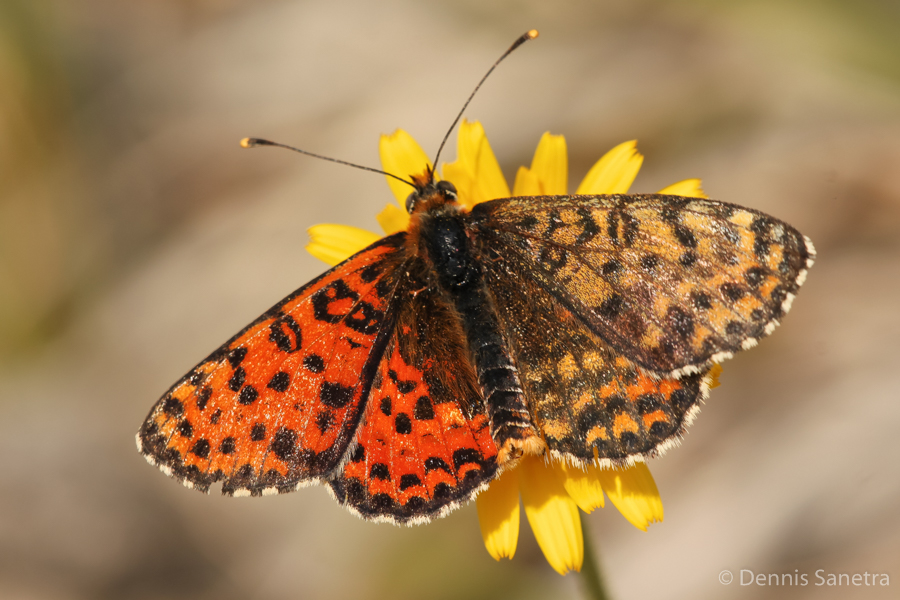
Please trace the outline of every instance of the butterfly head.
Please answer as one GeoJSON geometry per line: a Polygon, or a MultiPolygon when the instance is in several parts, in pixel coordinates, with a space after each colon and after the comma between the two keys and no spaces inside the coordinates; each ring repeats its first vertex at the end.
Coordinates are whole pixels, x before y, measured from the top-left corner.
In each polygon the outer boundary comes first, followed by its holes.
{"type": "Polygon", "coordinates": [[[411,176],[415,189],[408,197],[406,201],[406,211],[411,214],[441,205],[457,203],[457,191],[455,185],[445,180],[435,181],[433,170],[429,167],[422,174],[411,176]]]}

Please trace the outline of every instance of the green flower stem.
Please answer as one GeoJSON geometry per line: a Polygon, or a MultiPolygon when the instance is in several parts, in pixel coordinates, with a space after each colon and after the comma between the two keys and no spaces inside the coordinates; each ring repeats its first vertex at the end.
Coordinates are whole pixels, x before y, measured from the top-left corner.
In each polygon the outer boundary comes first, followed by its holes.
{"type": "Polygon", "coordinates": [[[598,557],[594,549],[592,538],[588,530],[585,526],[584,517],[581,516],[584,545],[584,557],[583,564],[580,575],[585,592],[585,597],[591,600],[609,600],[610,597],[606,591],[600,569],[598,557]]]}

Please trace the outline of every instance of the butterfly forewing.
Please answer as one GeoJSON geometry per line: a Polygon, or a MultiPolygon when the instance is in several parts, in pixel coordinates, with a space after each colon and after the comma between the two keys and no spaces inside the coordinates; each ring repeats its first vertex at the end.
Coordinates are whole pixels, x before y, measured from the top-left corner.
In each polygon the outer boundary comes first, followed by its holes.
{"type": "Polygon", "coordinates": [[[810,243],[790,225],[756,211],[712,200],[657,195],[559,196],[510,198],[478,204],[472,211],[472,226],[489,260],[519,265],[544,293],[551,294],[618,354],[655,373],[677,375],[698,371],[769,334],[788,309],[815,256],[810,243]]]}
{"type": "Polygon", "coordinates": [[[412,278],[399,293],[406,299],[398,309],[397,323],[375,376],[363,423],[357,434],[357,447],[340,475],[329,483],[338,500],[366,518],[402,523],[423,521],[442,514],[470,497],[496,475],[497,448],[490,434],[488,421],[458,320],[444,301],[424,283],[412,278]]]}
{"type": "Polygon", "coordinates": [[[223,481],[223,493],[258,494],[268,489],[284,491],[327,476],[341,465],[356,432],[370,387],[393,326],[396,302],[395,293],[401,278],[402,244],[404,234],[396,234],[372,245],[287,297],[201,363],[170,389],[153,408],[138,435],[138,445],[148,459],[189,486],[206,491],[212,482],[223,481]]]}

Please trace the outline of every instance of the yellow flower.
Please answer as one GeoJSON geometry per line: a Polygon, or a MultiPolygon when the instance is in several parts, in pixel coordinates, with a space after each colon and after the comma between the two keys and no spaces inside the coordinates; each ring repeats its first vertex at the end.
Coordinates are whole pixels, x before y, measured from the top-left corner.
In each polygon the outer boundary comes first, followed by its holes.
{"type": "MultiPolygon", "coordinates": [[[[536,456],[524,456],[513,468],[508,468],[476,499],[481,530],[487,550],[497,560],[514,557],[519,533],[520,501],[540,547],[549,563],[560,574],[581,569],[583,558],[583,538],[579,509],[587,513],[604,505],[604,494],[627,520],[643,531],[650,523],[663,520],[663,506],[652,476],[644,463],[618,469],[581,468],[536,456]]],[[[459,202],[469,209],[477,203],[510,196],[558,195],[567,194],[568,169],[566,144],[563,136],[545,133],[539,143],[530,167],[519,167],[511,193],[480,123],[463,121],[459,131],[457,161],[443,166],[442,175],[456,185],[459,202]]],[[[578,194],[627,193],[641,166],[643,158],[637,151],[635,140],[614,147],[593,166],[577,189],[578,194]]],[[[310,228],[311,243],[306,247],[313,255],[333,265],[371,244],[380,236],[362,229],[341,225],[318,225],[310,228]]],[[[425,164],[432,167],[427,155],[408,133],[398,130],[380,139],[380,154],[384,171],[403,177],[421,173],[425,164]]],[[[388,184],[400,205],[390,204],[376,216],[386,235],[406,229],[410,218],[403,207],[411,188],[398,181],[387,177],[388,184]]],[[[660,193],[705,198],[698,179],[688,179],[664,188],[660,193]]]]}

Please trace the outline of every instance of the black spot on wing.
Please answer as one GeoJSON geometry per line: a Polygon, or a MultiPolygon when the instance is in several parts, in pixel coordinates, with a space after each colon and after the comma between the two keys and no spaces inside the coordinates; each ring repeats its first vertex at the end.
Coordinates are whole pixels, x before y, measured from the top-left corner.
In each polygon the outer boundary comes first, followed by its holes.
{"type": "Polygon", "coordinates": [[[693,267],[697,260],[697,255],[692,251],[685,251],[679,259],[679,263],[682,267],[687,268],[693,267]]]}
{"type": "Polygon", "coordinates": [[[400,481],[399,488],[402,491],[414,486],[421,485],[421,479],[415,474],[411,474],[403,474],[400,481]]]}
{"type": "Polygon", "coordinates": [[[432,456],[425,460],[425,466],[426,472],[438,469],[446,472],[451,473],[449,465],[441,458],[432,456]]]}
{"type": "Polygon", "coordinates": [[[370,283],[376,279],[380,275],[382,271],[382,265],[379,263],[376,263],[369,265],[360,271],[359,275],[361,280],[366,283],[370,283]]]}
{"type": "Polygon", "coordinates": [[[338,409],[343,408],[349,404],[353,399],[354,393],[354,389],[335,382],[324,381],[321,386],[319,396],[321,401],[326,405],[332,408],[338,409]]]}
{"type": "Polygon", "coordinates": [[[752,288],[757,288],[762,282],[766,274],[766,269],[757,266],[749,268],[745,273],[745,279],[752,288]]]}
{"type": "Polygon", "coordinates": [[[377,309],[370,303],[362,301],[357,303],[352,312],[348,314],[343,323],[357,332],[367,335],[375,334],[379,329],[384,319],[384,312],[377,309]]]}
{"type": "Polygon", "coordinates": [[[653,254],[649,254],[641,257],[641,267],[645,270],[653,270],[659,263],[660,259],[658,255],[653,254]]]}
{"type": "Polygon", "coordinates": [[[471,448],[463,448],[454,451],[452,456],[455,469],[458,471],[463,464],[474,463],[481,464],[483,457],[477,449],[471,448]]]}
{"type": "Polygon", "coordinates": [[[210,444],[208,440],[204,438],[202,438],[195,442],[190,451],[190,452],[203,459],[209,458],[210,444]]]}
{"type": "Polygon", "coordinates": [[[712,305],[710,297],[706,294],[702,292],[694,291],[691,294],[691,299],[693,306],[699,310],[706,310],[710,309],[712,305]]]}
{"type": "Polygon", "coordinates": [[[434,419],[435,416],[432,401],[426,396],[422,396],[417,399],[414,411],[414,416],[416,420],[429,420],[434,419]]]}
{"type": "Polygon", "coordinates": [[[246,373],[243,367],[238,367],[234,372],[228,383],[228,388],[237,393],[240,390],[244,383],[246,377],[246,373]]]}
{"type": "Polygon", "coordinates": [[[240,347],[233,350],[228,354],[228,360],[230,364],[233,369],[237,368],[242,362],[248,353],[248,349],[244,347],[240,347]]]}
{"type": "Polygon", "coordinates": [[[611,319],[617,317],[623,309],[625,305],[625,302],[622,296],[618,294],[612,294],[605,300],[601,304],[599,308],[599,312],[604,318],[611,319]]]}
{"type": "Polygon", "coordinates": [[[615,274],[622,270],[623,267],[621,262],[616,259],[611,259],[602,265],[601,268],[602,273],[607,276],[615,274]]]}
{"type": "Polygon", "coordinates": [[[279,350],[288,353],[292,353],[301,349],[302,345],[302,332],[300,327],[290,315],[283,314],[270,325],[270,331],[269,340],[276,344],[279,350]]]}
{"type": "Polygon", "coordinates": [[[322,410],[316,417],[316,425],[319,432],[323,434],[334,426],[336,422],[336,417],[333,411],[327,410],[322,410]]]}
{"type": "Polygon", "coordinates": [[[197,400],[196,402],[198,410],[202,412],[205,408],[212,394],[212,388],[206,385],[197,395],[197,400]]]}
{"type": "Polygon", "coordinates": [[[163,413],[174,418],[182,415],[184,411],[184,407],[182,402],[176,398],[169,396],[164,402],[162,407],[163,413]]]}
{"type": "Polygon", "coordinates": [[[314,354],[308,354],[304,359],[303,364],[306,369],[313,373],[319,374],[325,370],[325,364],[323,359],[321,356],[314,354]]]}
{"type": "Polygon", "coordinates": [[[290,384],[290,375],[285,372],[281,371],[274,374],[268,383],[266,388],[282,393],[288,389],[290,384]]]}
{"type": "Polygon", "coordinates": [[[719,286],[719,289],[725,298],[731,302],[736,302],[742,298],[745,295],[746,291],[741,285],[732,283],[724,283],[719,286]]]}
{"type": "Polygon", "coordinates": [[[193,434],[193,427],[190,422],[185,419],[181,421],[178,427],[178,430],[181,436],[191,438],[193,434]]]}
{"type": "Polygon", "coordinates": [[[313,310],[315,318],[320,321],[333,324],[338,323],[344,318],[345,314],[338,311],[332,312],[333,306],[343,300],[350,300],[354,302],[359,299],[359,295],[351,289],[345,281],[338,279],[327,286],[316,292],[311,297],[313,310]]]}
{"type": "Polygon", "coordinates": [[[408,414],[404,413],[399,413],[395,419],[395,429],[397,433],[405,435],[412,432],[412,423],[408,414]]]}
{"type": "Polygon", "coordinates": [[[296,432],[289,428],[283,426],[276,431],[269,449],[279,458],[283,461],[287,461],[295,455],[296,451],[296,446],[298,437],[296,432]]]}
{"type": "Polygon", "coordinates": [[[238,402],[243,405],[249,405],[256,401],[258,397],[258,392],[255,387],[251,385],[247,385],[242,388],[238,398],[238,402]]]}
{"type": "Polygon", "coordinates": [[[261,423],[255,423],[251,430],[250,437],[251,441],[262,441],[266,436],[266,428],[265,424],[261,423]]]}
{"type": "Polygon", "coordinates": [[[673,226],[673,233],[680,244],[688,248],[695,249],[697,246],[697,241],[691,230],[684,226],[679,224],[673,226]]]}
{"type": "Polygon", "coordinates": [[[671,306],[666,314],[670,325],[677,335],[683,340],[687,340],[693,336],[695,324],[692,315],[688,312],[677,306],[671,306]]]}
{"type": "Polygon", "coordinates": [[[369,475],[371,479],[375,479],[387,481],[390,481],[390,472],[387,464],[383,463],[375,463],[371,466],[369,475]]]}

